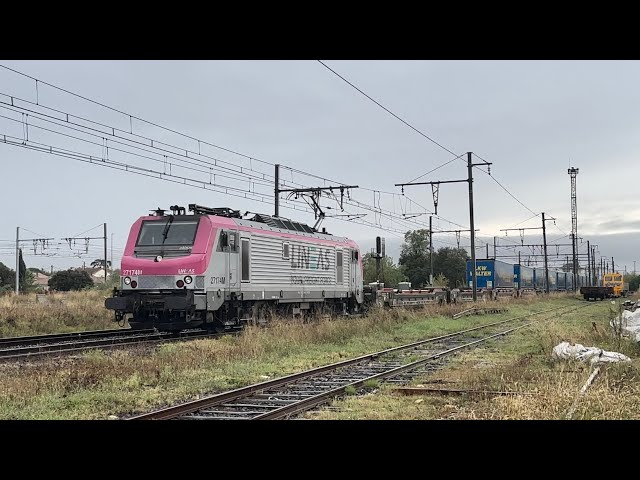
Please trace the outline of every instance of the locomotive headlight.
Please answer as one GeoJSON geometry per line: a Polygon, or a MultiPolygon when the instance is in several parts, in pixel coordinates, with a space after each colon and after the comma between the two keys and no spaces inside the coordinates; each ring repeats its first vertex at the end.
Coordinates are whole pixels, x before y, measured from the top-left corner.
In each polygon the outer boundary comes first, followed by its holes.
{"type": "Polygon", "coordinates": [[[130,285],[131,283],[131,278],[129,277],[125,277],[124,280],[124,284],[126,285],[130,285]]]}
{"type": "Polygon", "coordinates": [[[184,281],[187,285],[192,283],[192,277],[190,276],[186,276],[185,278],[184,276],[184,281]]]}

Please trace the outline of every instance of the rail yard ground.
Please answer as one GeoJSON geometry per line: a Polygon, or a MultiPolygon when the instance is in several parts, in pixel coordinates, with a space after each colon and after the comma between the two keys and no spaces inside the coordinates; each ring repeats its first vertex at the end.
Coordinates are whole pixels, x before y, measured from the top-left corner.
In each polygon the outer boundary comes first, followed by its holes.
{"type": "Polygon", "coordinates": [[[612,335],[608,322],[615,308],[607,301],[550,322],[539,323],[510,335],[487,346],[459,354],[450,364],[434,373],[416,378],[408,386],[413,388],[403,390],[396,385],[383,384],[372,394],[357,397],[348,395],[325,409],[306,413],[305,419],[393,419],[397,420],[458,419],[566,419],[570,411],[572,419],[640,419],[640,413],[640,348],[636,342],[612,335]],[[589,377],[592,370],[588,365],[577,361],[565,362],[551,360],[550,352],[561,340],[623,353],[632,359],[632,363],[616,363],[607,365],[581,398],[578,393],[589,377]]]}
{"type": "MultiPolygon", "coordinates": [[[[103,419],[144,412],[211,393],[227,390],[441,334],[559,306],[586,303],[569,295],[553,295],[548,298],[532,298],[498,303],[510,309],[506,313],[463,317],[453,321],[450,307],[434,307],[420,311],[378,311],[368,317],[318,321],[304,324],[299,321],[276,321],[269,328],[251,327],[237,336],[110,351],[92,351],[76,356],[0,365],[0,419],[103,419]]],[[[393,391],[398,385],[376,385],[376,393],[360,397],[348,396],[319,411],[306,413],[305,418],[334,419],[549,418],[562,418],[589,375],[589,367],[570,362],[553,363],[550,358],[552,347],[564,340],[621,352],[634,359],[631,364],[606,366],[579,403],[573,418],[639,418],[640,390],[640,348],[632,342],[612,336],[608,323],[612,306],[609,302],[599,302],[554,320],[530,326],[475,350],[460,353],[442,369],[427,377],[417,378],[412,385],[477,390],[522,392],[522,395],[458,395],[402,396],[393,391]]],[[[101,323],[102,293],[89,292],[84,300],[79,293],[75,303],[68,301],[53,311],[58,320],[47,323],[47,316],[36,307],[38,332],[22,327],[7,331],[22,335],[57,331],[55,325],[68,329],[113,328],[113,323],[101,323]],[[64,307],[77,310],[77,316],[65,312],[64,307]]],[[[11,304],[0,303],[0,324],[6,333],[6,311],[15,311],[13,325],[20,325],[30,317],[11,304]]]]}

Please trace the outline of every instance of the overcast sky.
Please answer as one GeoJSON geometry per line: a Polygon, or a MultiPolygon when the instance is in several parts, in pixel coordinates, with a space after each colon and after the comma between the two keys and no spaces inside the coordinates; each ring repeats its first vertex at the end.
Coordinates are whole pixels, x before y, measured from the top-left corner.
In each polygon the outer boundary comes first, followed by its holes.
{"type": "MultiPolygon", "coordinates": [[[[243,173],[229,176],[273,174],[274,163],[361,188],[351,192],[351,200],[401,214],[421,213],[412,228],[426,225],[434,204],[429,186],[406,187],[406,197],[375,193],[370,190],[401,193],[393,184],[409,181],[454,157],[397,120],[316,61],[2,61],[1,64],[39,79],[37,90],[35,81],[0,68],[0,116],[0,140],[3,216],[0,228],[0,261],[13,268],[16,225],[28,229],[21,238],[52,237],[47,255],[25,255],[27,265],[50,269],[81,265],[101,256],[101,240],[90,240],[89,254],[70,258],[72,251],[60,238],[74,236],[102,236],[102,227],[86,232],[106,221],[117,267],[132,221],[154,208],[195,203],[210,206],[225,206],[244,211],[272,213],[273,205],[111,169],[23,147],[61,148],[155,170],[168,171],[155,153],[138,152],[154,159],[120,153],[113,137],[105,135],[110,151],[107,158],[101,139],[47,123],[41,117],[59,119],[80,117],[187,150],[226,162],[227,173],[243,168],[243,173]],[[44,81],[162,126],[266,162],[262,163],[163,130],[48,87],[44,81]],[[98,143],[91,144],[42,129],[37,125],[98,143]],[[5,134],[25,147],[1,143],[5,134]],[[21,103],[18,98],[39,104],[21,103]]],[[[491,174],[534,213],[545,212],[558,220],[548,223],[548,238],[566,244],[571,230],[569,165],[578,167],[578,235],[599,245],[599,252],[632,271],[640,233],[640,201],[634,187],[639,172],[636,157],[640,144],[640,62],[629,61],[326,61],[327,65],[435,141],[460,155],[470,150],[492,163],[491,174]]],[[[517,202],[484,173],[475,168],[475,222],[480,240],[503,234],[501,228],[541,226],[540,218],[517,202]]],[[[352,237],[368,252],[377,234],[386,236],[390,254],[397,260],[405,225],[369,212],[362,220],[371,226],[328,218],[322,223],[330,233],[352,237]]],[[[441,184],[435,229],[469,228],[467,184],[441,184]]],[[[268,176],[254,184],[222,177],[225,172],[218,170],[214,183],[266,194],[260,197],[272,202],[268,176]]],[[[425,181],[466,179],[465,162],[457,160],[420,180],[425,181]]],[[[282,178],[310,186],[324,186],[323,181],[283,169],[282,178]]],[[[313,214],[281,208],[281,215],[313,225],[313,214]]],[[[456,234],[435,234],[434,246],[456,245],[456,234]]],[[[213,179],[200,161],[199,172],[181,170],[188,178],[213,179]]],[[[523,243],[540,243],[539,231],[527,230],[523,243]]],[[[499,245],[521,241],[517,232],[510,232],[508,239],[497,240],[499,245]]],[[[366,212],[352,205],[343,212],[326,210],[328,214],[366,212]]],[[[32,242],[24,242],[24,253],[33,252],[32,242]]],[[[468,234],[462,234],[461,245],[469,246],[468,234]]],[[[176,161],[171,174],[181,175],[176,161]]],[[[77,243],[74,252],[84,249],[84,242],[77,243]]],[[[479,257],[484,257],[484,243],[480,243],[479,257]]]]}

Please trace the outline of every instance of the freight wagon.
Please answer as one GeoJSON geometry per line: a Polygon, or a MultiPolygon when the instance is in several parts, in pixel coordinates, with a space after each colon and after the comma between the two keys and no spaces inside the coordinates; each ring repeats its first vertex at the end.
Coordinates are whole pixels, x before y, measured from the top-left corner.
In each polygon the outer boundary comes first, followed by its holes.
{"type": "MultiPolygon", "coordinates": [[[[477,294],[483,298],[488,299],[495,299],[506,296],[515,296],[514,281],[514,265],[493,259],[485,259],[483,260],[476,260],[476,270],[477,294]]],[[[467,301],[472,298],[472,288],[473,284],[472,271],[472,264],[471,260],[467,260],[467,280],[468,288],[461,290],[461,299],[467,301]]]]}
{"type": "Polygon", "coordinates": [[[396,308],[400,307],[405,308],[410,308],[421,307],[432,304],[456,303],[456,292],[453,292],[447,288],[442,288],[438,287],[421,289],[413,289],[410,282],[400,282],[397,289],[391,288],[384,288],[384,284],[375,282],[368,285],[376,292],[376,302],[380,305],[385,307],[396,308]]]}
{"type": "Polygon", "coordinates": [[[545,272],[544,268],[540,267],[534,267],[534,286],[536,293],[541,293],[545,291],[545,272]]]}
{"type": "Polygon", "coordinates": [[[514,287],[517,291],[519,296],[526,295],[535,294],[534,273],[534,268],[518,264],[513,265],[514,275],[514,287]]]}
{"type": "Polygon", "coordinates": [[[565,272],[561,272],[557,271],[553,273],[556,277],[557,291],[566,291],[567,289],[567,273],[565,272]]]}

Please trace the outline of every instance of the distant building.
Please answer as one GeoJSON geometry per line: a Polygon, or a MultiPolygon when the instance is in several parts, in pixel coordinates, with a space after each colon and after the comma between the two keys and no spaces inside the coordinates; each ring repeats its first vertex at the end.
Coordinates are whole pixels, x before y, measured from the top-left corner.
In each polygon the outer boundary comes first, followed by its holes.
{"type": "Polygon", "coordinates": [[[41,289],[45,291],[49,291],[49,286],[48,282],[50,277],[46,275],[39,272],[34,272],[34,279],[33,284],[37,287],[35,288],[41,289]]]}
{"type": "MultiPolygon", "coordinates": [[[[72,270],[81,271],[85,271],[89,274],[91,278],[94,283],[103,283],[105,274],[104,269],[101,267],[96,268],[92,267],[77,267],[72,270]]],[[[111,275],[109,272],[108,277],[111,275]]]]}
{"type": "Polygon", "coordinates": [[[92,279],[95,283],[103,283],[104,281],[105,276],[105,272],[103,268],[97,268],[99,269],[95,269],[95,271],[90,274],[92,279]]]}

